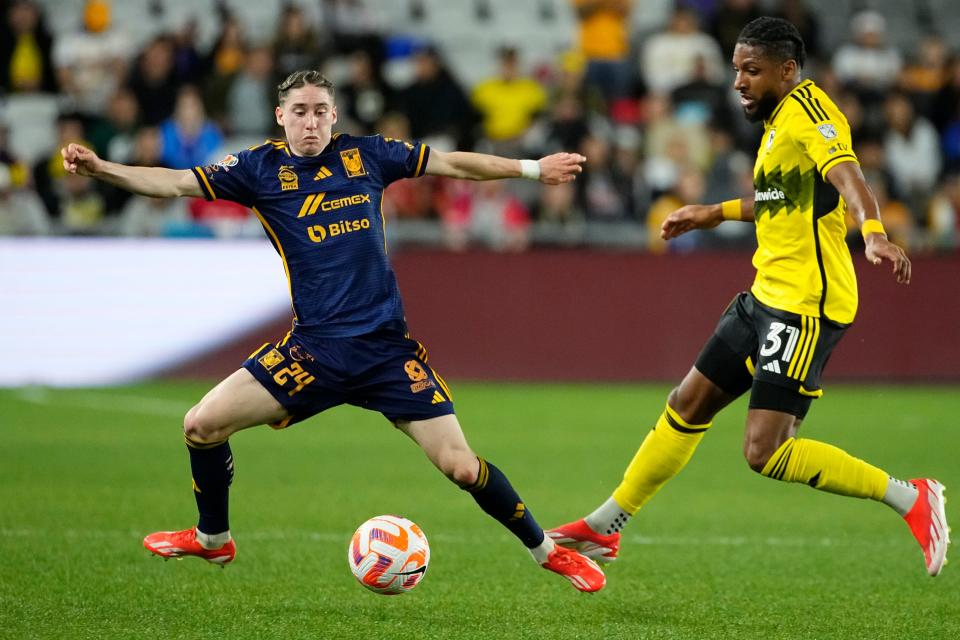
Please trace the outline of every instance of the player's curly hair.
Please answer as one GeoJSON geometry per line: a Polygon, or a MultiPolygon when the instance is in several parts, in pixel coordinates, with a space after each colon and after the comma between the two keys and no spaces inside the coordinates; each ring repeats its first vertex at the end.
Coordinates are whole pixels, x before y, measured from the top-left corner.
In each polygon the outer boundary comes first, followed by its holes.
{"type": "Polygon", "coordinates": [[[743,28],[738,37],[737,42],[762,48],[764,54],[776,58],[781,61],[792,59],[796,61],[799,67],[803,68],[806,58],[806,51],[802,37],[796,27],[788,21],[780,18],[768,17],[760,17],[750,22],[743,28]]]}
{"type": "Polygon", "coordinates": [[[314,86],[327,89],[332,99],[334,95],[334,87],[333,83],[317,70],[300,70],[292,73],[277,86],[278,96],[278,103],[282,104],[288,92],[293,89],[300,88],[307,85],[314,86]]]}

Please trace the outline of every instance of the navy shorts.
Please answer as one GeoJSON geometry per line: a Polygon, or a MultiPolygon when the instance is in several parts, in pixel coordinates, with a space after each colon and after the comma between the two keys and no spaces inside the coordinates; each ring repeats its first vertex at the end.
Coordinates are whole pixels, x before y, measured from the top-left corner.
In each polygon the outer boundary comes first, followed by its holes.
{"type": "Polygon", "coordinates": [[[391,422],[424,420],[454,413],[452,397],[446,383],[429,365],[426,349],[419,342],[396,330],[384,330],[355,337],[310,340],[309,345],[293,332],[276,344],[266,343],[242,364],[274,397],[291,415],[272,427],[283,428],[340,404],[348,404],[380,412],[391,422]]]}
{"type": "Polygon", "coordinates": [[[782,411],[803,418],[809,409],[811,400],[822,395],[821,380],[823,370],[833,350],[847,328],[824,318],[800,315],[772,308],[762,304],[750,293],[742,292],[733,300],[721,318],[713,335],[699,355],[695,365],[701,373],[730,395],[739,396],[751,389],[750,408],[782,411]]]}

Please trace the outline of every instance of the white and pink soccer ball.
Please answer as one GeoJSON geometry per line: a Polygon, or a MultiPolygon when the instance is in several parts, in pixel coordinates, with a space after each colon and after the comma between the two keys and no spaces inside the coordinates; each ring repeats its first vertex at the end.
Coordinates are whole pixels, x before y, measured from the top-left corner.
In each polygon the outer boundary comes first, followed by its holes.
{"type": "Polygon", "coordinates": [[[401,594],[410,591],[423,579],[429,563],[430,551],[427,540],[420,527],[408,519],[392,515],[382,515],[366,520],[353,534],[348,550],[348,561],[354,576],[360,584],[376,593],[387,595],[401,594]]]}

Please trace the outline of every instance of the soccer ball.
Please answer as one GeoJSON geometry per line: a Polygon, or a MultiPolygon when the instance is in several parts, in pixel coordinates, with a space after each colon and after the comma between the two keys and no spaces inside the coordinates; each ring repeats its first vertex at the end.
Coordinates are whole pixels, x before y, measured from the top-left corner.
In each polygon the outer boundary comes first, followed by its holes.
{"type": "Polygon", "coordinates": [[[419,526],[405,518],[392,515],[382,515],[367,520],[354,533],[348,548],[348,561],[354,576],[360,584],[376,593],[388,595],[401,594],[411,590],[423,579],[429,563],[430,552],[427,540],[419,526]]]}

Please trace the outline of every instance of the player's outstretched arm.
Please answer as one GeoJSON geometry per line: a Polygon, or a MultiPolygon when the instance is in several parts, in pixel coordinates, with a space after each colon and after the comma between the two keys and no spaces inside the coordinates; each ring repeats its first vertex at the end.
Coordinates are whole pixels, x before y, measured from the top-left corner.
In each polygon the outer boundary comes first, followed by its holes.
{"type": "Polygon", "coordinates": [[[910,261],[903,249],[888,240],[880,220],[879,207],[876,198],[866,181],[858,164],[854,162],[843,162],[836,165],[827,172],[826,178],[838,191],[859,224],[864,237],[866,258],[874,265],[879,265],[885,259],[892,263],[892,271],[898,283],[909,284],[912,270],[910,261]]]}
{"type": "Polygon", "coordinates": [[[700,229],[709,229],[715,227],[725,220],[737,220],[749,222],[754,221],[754,202],[752,198],[745,198],[716,204],[704,205],[686,205],[668,215],[661,226],[661,239],[668,240],[677,237],[689,231],[700,229]]]}
{"type": "Polygon", "coordinates": [[[582,170],[582,163],[587,160],[583,155],[572,153],[556,153],[537,160],[518,160],[487,154],[468,152],[442,152],[431,150],[426,170],[427,174],[461,179],[478,180],[489,180],[520,177],[538,180],[543,183],[553,185],[573,181],[582,170]]]}
{"type": "Polygon", "coordinates": [[[69,172],[98,179],[134,193],[152,197],[203,196],[200,186],[191,170],[174,170],[156,167],[142,167],[130,166],[103,160],[93,151],[79,144],[72,143],[61,149],[64,169],[69,172]]]}

